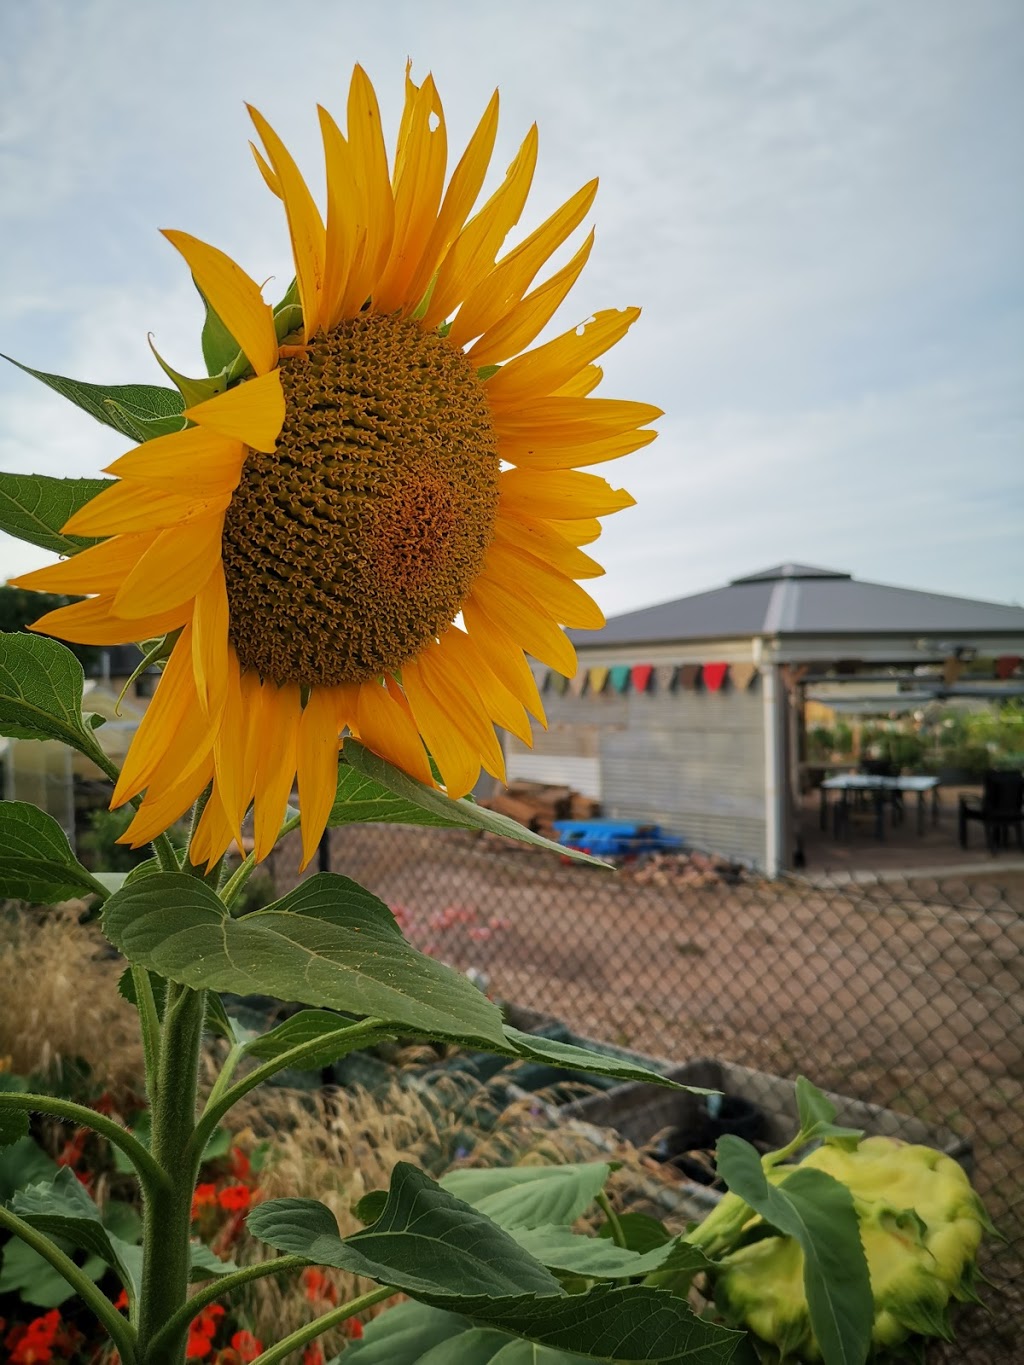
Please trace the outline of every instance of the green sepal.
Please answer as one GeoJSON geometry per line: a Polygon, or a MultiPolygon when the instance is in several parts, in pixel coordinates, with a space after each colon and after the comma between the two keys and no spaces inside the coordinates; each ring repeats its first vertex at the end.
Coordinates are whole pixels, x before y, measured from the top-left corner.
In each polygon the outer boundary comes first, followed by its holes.
{"type": "Polygon", "coordinates": [[[227,387],[227,379],[224,373],[205,378],[193,379],[176,372],[160,355],[151,338],[148,338],[150,348],[159,365],[176,386],[181,394],[186,409],[199,404],[225,391],[227,387]]]}

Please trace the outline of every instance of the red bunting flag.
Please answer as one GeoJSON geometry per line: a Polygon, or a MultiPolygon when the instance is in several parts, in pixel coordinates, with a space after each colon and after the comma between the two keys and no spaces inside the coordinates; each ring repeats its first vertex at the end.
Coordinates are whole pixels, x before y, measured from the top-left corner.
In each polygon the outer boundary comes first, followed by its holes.
{"type": "Polygon", "coordinates": [[[645,692],[648,688],[653,671],[653,664],[638,664],[631,667],[631,681],[634,691],[641,693],[645,692]]]}
{"type": "Polygon", "coordinates": [[[1021,658],[1018,656],[1007,655],[997,658],[995,667],[996,677],[1002,680],[1010,679],[1013,676],[1021,662],[1021,658]]]}
{"type": "Polygon", "coordinates": [[[729,664],[722,661],[702,664],[702,680],[708,691],[717,692],[723,686],[729,671],[729,664]]]}

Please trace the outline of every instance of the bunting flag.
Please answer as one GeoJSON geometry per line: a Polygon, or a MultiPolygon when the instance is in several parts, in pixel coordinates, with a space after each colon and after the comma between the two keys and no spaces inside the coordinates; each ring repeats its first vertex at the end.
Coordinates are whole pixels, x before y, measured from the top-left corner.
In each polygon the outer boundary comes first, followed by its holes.
{"type": "Polygon", "coordinates": [[[730,679],[734,688],[742,693],[748,689],[759,672],[757,666],[752,663],[736,663],[731,666],[730,679]]]}
{"type": "Polygon", "coordinates": [[[633,690],[639,693],[643,693],[647,691],[654,670],[652,664],[639,664],[631,667],[630,676],[633,690]]]}
{"type": "Polygon", "coordinates": [[[1020,656],[1006,655],[997,658],[995,665],[995,673],[997,678],[1001,680],[1006,680],[1012,678],[1021,662],[1020,656]]]}
{"type": "Polygon", "coordinates": [[[587,670],[581,667],[577,672],[568,682],[568,691],[571,696],[578,697],[582,695],[588,678],[587,670]]]}
{"type": "Polygon", "coordinates": [[[656,688],[659,693],[670,692],[673,688],[676,677],[676,665],[660,665],[655,667],[654,674],[656,688]]]}
{"type": "Polygon", "coordinates": [[[686,690],[695,690],[698,684],[701,671],[701,665],[697,664],[687,664],[680,666],[678,672],[678,679],[681,686],[686,690]]]}
{"type": "Polygon", "coordinates": [[[781,679],[787,691],[792,693],[809,672],[809,665],[801,665],[785,664],[780,668],[781,679]]]}
{"type": "Polygon", "coordinates": [[[963,666],[962,661],[955,656],[951,655],[944,660],[943,667],[943,679],[946,685],[954,685],[959,678],[963,670],[963,666]]]}
{"type": "Polygon", "coordinates": [[[617,665],[611,667],[609,671],[609,682],[612,689],[619,693],[624,693],[627,689],[629,684],[631,669],[629,665],[617,665]]]}
{"type": "Polygon", "coordinates": [[[591,695],[599,694],[603,691],[608,680],[610,669],[606,666],[594,666],[589,669],[589,690],[591,695]]]}
{"type": "Polygon", "coordinates": [[[729,671],[729,664],[725,662],[713,662],[702,665],[702,680],[706,689],[711,692],[716,692],[720,690],[725,682],[729,671]]]}

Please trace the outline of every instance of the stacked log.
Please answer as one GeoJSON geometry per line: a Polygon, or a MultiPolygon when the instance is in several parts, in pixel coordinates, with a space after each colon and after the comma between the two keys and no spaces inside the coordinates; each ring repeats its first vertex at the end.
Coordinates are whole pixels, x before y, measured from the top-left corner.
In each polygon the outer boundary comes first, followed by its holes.
{"type": "Polygon", "coordinates": [[[516,780],[490,798],[479,803],[487,808],[510,817],[533,832],[558,840],[555,821],[594,819],[600,816],[600,803],[566,787],[516,780]]]}

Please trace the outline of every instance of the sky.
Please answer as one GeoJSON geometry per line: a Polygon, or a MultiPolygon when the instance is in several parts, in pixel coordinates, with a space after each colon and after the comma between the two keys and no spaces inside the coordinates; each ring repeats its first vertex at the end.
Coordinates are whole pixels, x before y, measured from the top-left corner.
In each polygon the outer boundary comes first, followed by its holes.
{"type": "MultiPolygon", "coordinates": [[[[644,315],[606,360],[602,395],[646,401],[665,409],[656,444],[599,471],[632,491],[638,505],[610,519],[596,551],[608,574],[588,585],[608,615],[703,590],[784,560],[847,570],[859,578],[996,601],[1024,602],[1024,80],[1024,7],[1016,0],[630,0],[517,0],[514,6],[451,0],[250,0],[230,7],[199,0],[40,0],[0,7],[0,350],[34,367],[100,383],[162,382],[145,337],[181,372],[201,374],[200,305],[181,261],[157,229],[176,226],[228,250],[276,299],[292,274],[284,218],[251,161],[246,100],[262,109],[316,186],[322,176],[315,103],[343,118],[350,68],[359,60],[375,83],[392,145],[409,57],[417,80],[432,70],[444,102],[453,162],[497,86],[502,117],[492,173],[498,179],[532,121],[539,122],[540,158],[523,234],[596,173],[602,184],[591,220],[598,237],[589,265],[555,321],[560,332],[602,308],[641,305],[644,315]]],[[[0,361],[0,469],[93,476],[126,448],[123,439],[0,361]]],[[[51,557],[0,535],[0,581],[51,557]]]]}

